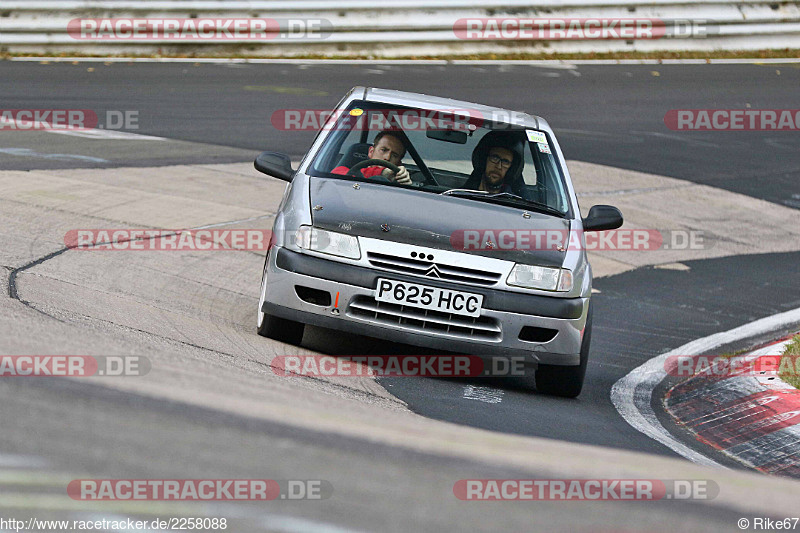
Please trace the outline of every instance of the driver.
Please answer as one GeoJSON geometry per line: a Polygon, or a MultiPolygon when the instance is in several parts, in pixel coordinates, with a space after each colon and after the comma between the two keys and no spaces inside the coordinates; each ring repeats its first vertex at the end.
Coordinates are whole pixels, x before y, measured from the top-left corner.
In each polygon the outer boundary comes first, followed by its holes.
{"type": "MultiPolygon", "coordinates": [[[[390,131],[381,131],[376,136],[368,151],[368,158],[373,159],[380,159],[398,166],[405,155],[406,149],[403,141],[399,135],[390,131]]],[[[390,180],[404,185],[408,185],[412,183],[407,169],[403,166],[399,166],[399,170],[396,175],[393,171],[388,168],[377,165],[375,165],[359,170],[366,179],[380,174],[390,180]]],[[[330,171],[335,174],[346,174],[350,170],[345,166],[339,166],[330,171]]]]}

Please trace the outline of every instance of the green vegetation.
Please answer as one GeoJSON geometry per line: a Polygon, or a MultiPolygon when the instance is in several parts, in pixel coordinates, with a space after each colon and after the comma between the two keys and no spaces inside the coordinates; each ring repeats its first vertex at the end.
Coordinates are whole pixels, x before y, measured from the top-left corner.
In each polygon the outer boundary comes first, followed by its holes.
{"type": "Polygon", "coordinates": [[[797,335],[786,347],[783,354],[779,368],[779,377],[784,381],[790,384],[796,388],[800,389],[800,375],[798,362],[800,362],[800,335],[797,335]]]}

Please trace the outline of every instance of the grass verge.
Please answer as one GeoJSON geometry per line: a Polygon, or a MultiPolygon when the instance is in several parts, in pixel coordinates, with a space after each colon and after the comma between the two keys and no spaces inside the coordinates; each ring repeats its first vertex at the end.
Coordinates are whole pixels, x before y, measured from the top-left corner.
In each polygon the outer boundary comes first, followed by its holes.
{"type": "Polygon", "coordinates": [[[800,374],[798,371],[798,362],[800,362],[800,335],[796,335],[792,341],[787,344],[783,354],[779,368],[786,369],[783,371],[779,371],[779,377],[785,382],[790,384],[796,388],[800,389],[800,374]]]}

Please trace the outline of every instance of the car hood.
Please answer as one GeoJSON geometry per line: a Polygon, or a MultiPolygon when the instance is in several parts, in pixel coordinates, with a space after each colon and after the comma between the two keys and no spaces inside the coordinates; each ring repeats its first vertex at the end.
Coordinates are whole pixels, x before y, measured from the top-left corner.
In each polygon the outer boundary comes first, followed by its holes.
{"type": "Polygon", "coordinates": [[[523,218],[521,209],[474,200],[421,192],[388,185],[373,184],[339,179],[312,177],[310,181],[310,196],[314,226],[336,232],[446,250],[463,252],[521,263],[560,267],[563,263],[565,251],[534,245],[527,245],[517,237],[534,231],[541,232],[557,232],[564,237],[564,248],[569,230],[569,220],[530,211],[530,218],[523,218]],[[499,249],[499,233],[502,229],[515,231],[510,241],[508,232],[502,243],[506,249],[499,249]],[[469,231],[466,243],[481,242],[480,249],[465,249],[465,231],[469,231]],[[492,239],[496,246],[488,250],[484,243],[492,239]],[[522,244],[508,249],[508,242],[522,244]]]}

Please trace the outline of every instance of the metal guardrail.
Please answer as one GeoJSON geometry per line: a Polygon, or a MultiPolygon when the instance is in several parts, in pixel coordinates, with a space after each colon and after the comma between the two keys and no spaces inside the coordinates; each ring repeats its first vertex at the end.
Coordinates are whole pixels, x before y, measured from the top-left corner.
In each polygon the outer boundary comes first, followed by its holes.
{"type": "MultiPolygon", "coordinates": [[[[507,8],[520,9],[551,9],[555,10],[573,7],[589,7],[612,6],[639,7],[674,5],[694,6],[704,4],[713,5],[717,4],[744,5],[746,3],[721,0],[686,0],[682,1],[670,0],[384,0],[378,5],[372,0],[153,0],[4,0],[3,9],[48,11],[60,9],[72,10],[95,9],[122,10],[126,9],[154,11],[159,10],[171,11],[185,9],[201,11],[229,11],[246,10],[293,11],[297,10],[318,11],[329,9],[337,10],[368,9],[374,10],[383,9],[437,10],[446,8],[461,10],[466,8],[487,9],[507,8]]],[[[777,2],[773,0],[750,0],[747,5],[765,5],[796,4],[796,2],[777,2]]]]}
{"type": "Polygon", "coordinates": [[[579,52],[688,50],[709,51],[717,49],[740,50],[800,48],[800,2],[780,2],[776,0],[749,0],[745,2],[725,0],[439,0],[229,0],[3,0],[0,4],[0,51],[22,53],[138,54],[299,55],[369,55],[380,57],[411,55],[535,52],[579,52]],[[66,29],[70,21],[79,18],[236,18],[319,19],[326,21],[325,35],[305,35],[258,40],[228,39],[223,41],[127,40],[85,40],[73,38],[66,29]],[[453,27],[458,19],[486,17],[540,19],[656,19],[673,23],[677,21],[695,21],[705,34],[680,38],[588,40],[558,39],[462,39],[453,27]]]}

